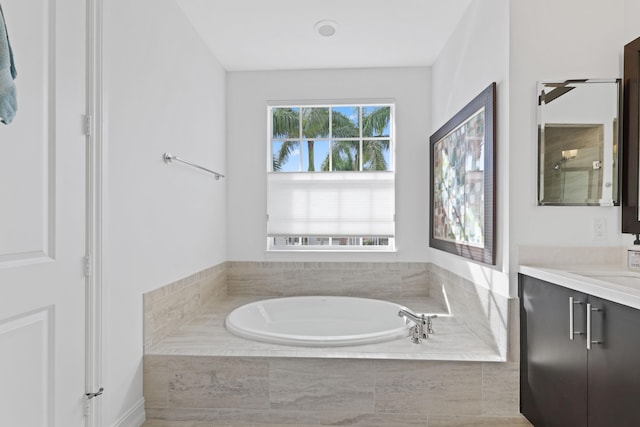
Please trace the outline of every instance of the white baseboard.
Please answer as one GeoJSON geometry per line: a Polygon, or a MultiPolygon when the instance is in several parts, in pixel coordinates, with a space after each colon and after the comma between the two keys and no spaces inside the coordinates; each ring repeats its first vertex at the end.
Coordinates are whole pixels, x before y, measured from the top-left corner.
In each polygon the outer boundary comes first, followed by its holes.
{"type": "Polygon", "coordinates": [[[114,423],[112,427],[141,427],[146,420],[146,416],[144,404],[145,404],[144,398],[142,398],[122,416],[119,420],[114,423]]]}

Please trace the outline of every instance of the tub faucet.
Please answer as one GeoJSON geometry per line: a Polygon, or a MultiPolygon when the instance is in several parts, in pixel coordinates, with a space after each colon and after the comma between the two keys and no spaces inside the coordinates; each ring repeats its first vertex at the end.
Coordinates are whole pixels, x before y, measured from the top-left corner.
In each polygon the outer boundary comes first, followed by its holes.
{"type": "Polygon", "coordinates": [[[398,316],[407,318],[416,324],[411,329],[411,338],[412,342],[418,344],[422,342],[422,339],[428,339],[429,335],[434,333],[432,326],[432,319],[438,317],[437,314],[416,314],[405,308],[403,308],[398,312],[398,316]]]}

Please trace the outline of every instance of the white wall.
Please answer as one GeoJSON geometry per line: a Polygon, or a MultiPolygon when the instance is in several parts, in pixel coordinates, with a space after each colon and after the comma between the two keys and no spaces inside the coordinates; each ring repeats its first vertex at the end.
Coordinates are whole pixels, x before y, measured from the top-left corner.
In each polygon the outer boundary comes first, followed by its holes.
{"type": "MultiPolygon", "coordinates": [[[[536,146],[537,142],[536,99],[536,82],[540,80],[583,78],[609,78],[622,77],[622,50],[627,38],[623,24],[626,15],[624,0],[601,1],[597,0],[566,0],[559,2],[552,0],[533,2],[512,1],[510,11],[511,30],[510,65],[510,162],[512,166],[509,175],[512,189],[510,193],[511,215],[511,252],[515,253],[519,245],[565,246],[614,246],[623,244],[625,240],[620,232],[620,209],[616,207],[566,207],[536,206],[536,146]],[[602,241],[593,241],[592,224],[597,217],[606,220],[606,238],[602,241]]],[[[518,259],[514,256],[511,261],[512,280],[515,284],[515,270],[518,259]]]]}
{"type": "Polygon", "coordinates": [[[105,426],[111,426],[142,398],[142,294],[226,260],[226,181],[177,163],[166,166],[161,157],[165,151],[225,173],[226,144],[225,139],[226,73],[194,31],[173,0],[146,0],[134,1],[115,0],[104,3],[105,146],[104,277],[104,400],[105,426]]]}
{"type": "Polygon", "coordinates": [[[640,37],[640,19],[637,18],[640,16],[640,2],[636,0],[625,0],[624,3],[624,42],[625,44],[640,37]]]}
{"type": "Polygon", "coordinates": [[[442,251],[431,249],[430,255],[432,262],[487,287],[506,295],[508,291],[508,241],[510,216],[508,209],[510,183],[508,178],[509,164],[509,61],[509,0],[475,0],[470,6],[440,55],[433,67],[432,92],[432,120],[433,126],[429,133],[433,133],[490,84],[495,81],[497,85],[497,128],[496,132],[497,144],[496,152],[497,158],[495,167],[497,176],[496,209],[497,227],[495,231],[497,239],[496,267],[490,268],[442,251]]]}
{"type": "Polygon", "coordinates": [[[428,191],[427,145],[430,128],[431,73],[429,68],[400,68],[396,69],[371,69],[253,72],[233,72],[228,74],[228,155],[227,159],[228,183],[228,237],[227,244],[229,260],[238,261],[288,260],[330,261],[425,261],[428,256],[428,229],[426,195],[428,191]],[[397,253],[342,253],[338,254],[318,253],[266,254],[266,202],[267,102],[281,100],[294,101],[344,99],[353,100],[374,98],[396,98],[396,233],[397,253]]]}

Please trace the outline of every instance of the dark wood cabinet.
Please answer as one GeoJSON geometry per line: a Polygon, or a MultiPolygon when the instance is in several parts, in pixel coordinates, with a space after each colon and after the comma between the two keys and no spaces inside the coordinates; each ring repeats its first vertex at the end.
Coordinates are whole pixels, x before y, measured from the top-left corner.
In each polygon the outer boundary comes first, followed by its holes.
{"type": "Polygon", "coordinates": [[[595,297],[589,296],[590,305],[600,311],[592,313],[592,339],[601,341],[601,344],[593,345],[588,354],[589,427],[619,426],[623,427],[640,426],[640,311],[633,308],[595,297]]]}
{"type": "Polygon", "coordinates": [[[519,282],[521,341],[520,401],[521,412],[537,427],[609,427],[640,426],[640,311],[632,308],[521,274],[519,282]],[[588,331],[592,342],[587,350],[587,335],[588,331]],[[587,310],[590,310],[590,325],[587,324],[587,310]],[[570,315],[573,311],[573,323],[570,315]]]}

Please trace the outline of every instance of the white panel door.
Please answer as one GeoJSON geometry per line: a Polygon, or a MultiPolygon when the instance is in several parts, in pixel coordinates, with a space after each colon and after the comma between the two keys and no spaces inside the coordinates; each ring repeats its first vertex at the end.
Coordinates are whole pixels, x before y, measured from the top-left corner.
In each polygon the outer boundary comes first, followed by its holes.
{"type": "Polygon", "coordinates": [[[23,427],[77,427],[85,425],[83,410],[85,387],[85,283],[83,264],[85,249],[85,167],[86,139],[83,129],[86,89],[85,0],[0,0],[17,68],[18,112],[10,125],[0,124],[0,278],[0,426],[23,427]]]}

